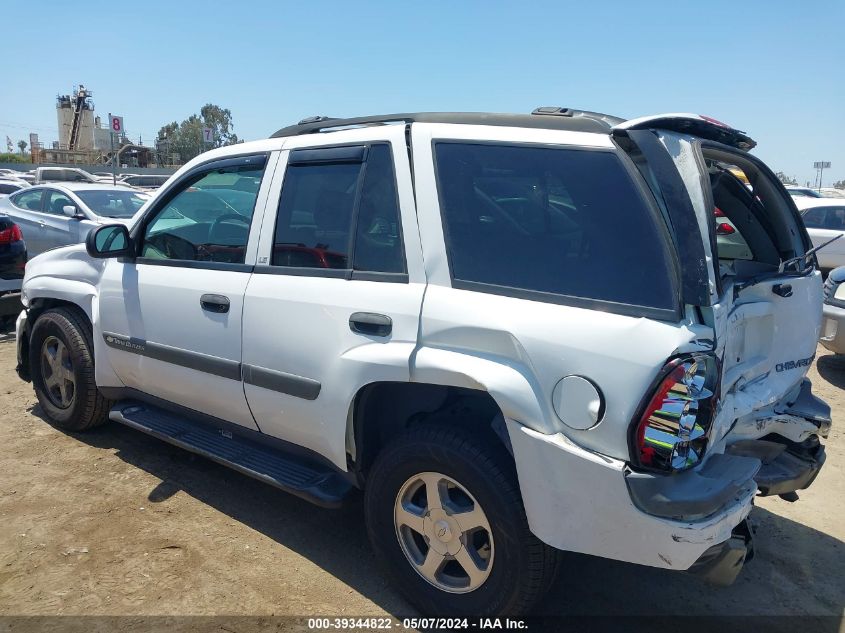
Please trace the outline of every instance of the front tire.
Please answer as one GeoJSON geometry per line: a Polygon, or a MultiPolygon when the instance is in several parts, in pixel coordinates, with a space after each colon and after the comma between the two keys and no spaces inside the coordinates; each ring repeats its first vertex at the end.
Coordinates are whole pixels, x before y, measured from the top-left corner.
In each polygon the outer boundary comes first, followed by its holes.
{"type": "Polygon", "coordinates": [[[538,540],[529,530],[512,459],[501,444],[478,439],[468,432],[438,425],[412,428],[381,451],[367,479],[365,507],[369,538],[377,556],[404,596],[426,616],[496,616],[523,614],[545,594],[554,579],[559,553],[538,540]]]}
{"type": "Polygon", "coordinates": [[[95,384],[93,345],[90,326],[87,321],[76,309],[56,308],[45,312],[38,317],[33,327],[29,347],[30,368],[34,389],[40,405],[46,416],[56,426],[69,431],[83,431],[107,422],[112,402],[102,397],[95,384]]]}

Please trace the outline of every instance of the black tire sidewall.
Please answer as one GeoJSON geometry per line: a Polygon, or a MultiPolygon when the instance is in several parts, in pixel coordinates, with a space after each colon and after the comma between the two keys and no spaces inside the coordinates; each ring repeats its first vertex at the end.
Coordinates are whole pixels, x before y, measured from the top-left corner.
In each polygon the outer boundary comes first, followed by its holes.
{"type": "MultiPolygon", "coordinates": [[[[450,445],[438,445],[421,438],[417,440],[409,438],[385,450],[368,479],[366,494],[366,517],[370,539],[380,561],[405,596],[427,616],[490,616],[507,614],[519,600],[519,592],[527,565],[527,523],[518,493],[514,499],[515,472],[503,472],[500,459],[494,466],[486,459],[478,460],[450,445]],[[466,594],[451,594],[433,586],[413,569],[401,548],[395,529],[393,513],[396,494],[410,477],[425,471],[440,472],[464,486],[482,507],[491,526],[494,544],[493,570],[481,587],[466,594]],[[505,489],[497,491],[496,486],[503,484],[505,489]],[[502,481],[503,474],[510,481],[502,481]]],[[[498,447],[488,446],[487,450],[496,451],[498,447]]]]}
{"type": "Polygon", "coordinates": [[[94,371],[83,371],[89,364],[93,370],[91,355],[82,350],[77,342],[81,340],[87,343],[84,333],[79,331],[64,315],[57,311],[43,313],[36,321],[32,333],[29,346],[31,374],[32,381],[39,404],[49,420],[59,427],[68,430],[83,430],[86,426],[85,415],[91,404],[86,401],[91,390],[88,381],[94,371]],[[71,406],[64,409],[53,404],[46,392],[42,374],[41,353],[44,341],[51,336],[55,336],[66,346],[71,361],[75,382],[75,396],[71,406]]]}

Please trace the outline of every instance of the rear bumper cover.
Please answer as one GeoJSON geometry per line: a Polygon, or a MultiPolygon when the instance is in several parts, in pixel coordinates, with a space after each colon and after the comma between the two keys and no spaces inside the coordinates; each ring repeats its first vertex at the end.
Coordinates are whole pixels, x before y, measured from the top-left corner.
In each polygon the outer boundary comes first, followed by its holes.
{"type": "Polygon", "coordinates": [[[665,516],[650,514],[635,503],[626,480],[633,475],[625,462],[594,453],[575,445],[561,434],[547,435],[533,431],[513,420],[507,420],[508,433],[516,464],[521,491],[530,529],[543,541],[554,548],[667,569],[687,570],[715,545],[730,540],[735,527],[744,521],[751,509],[757,488],[753,478],[760,465],[758,459],[724,455],[714,461],[709,470],[702,468],[686,482],[677,476],[646,475],[634,477],[639,481],[660,480],[661,484],[635,483],[634,487],[651,488],[650,505],[665,516]],[[672,498],[681,510],[672,510],[672,498]]]}
{"type": "Polygon", "coordinates": [[[755,478],[761,496],[782,495],[808,488],[817,477],[826,459],[825,449],[816,438],[811,438],[800,444],[786,441],[754,440],[739,441],[731,445],[728,449],[731,454],[737,455],[752,456],[760,459],[762,466],[755,478]]]}
{"type": "Polygon", "coordinates": [[[727,586],[733,583],[746,562],[750,561],[754,555],[753,529],[748,519],[744,519],[733,531],[729,539],[706,550],[702,555],[688,571],[693,574],[714,585],[727,586]]]}
{"type": "Polygon", "coordinates": [[[776,405],[765,415],[750,419],[728,437],[724,452],[731,455],[758,459],[762,465],[755,478],[761,495],[787,495],[810,486],[820,472],[826,457],[824,447],[819,440],[828,436],[831,426],[831,407],[812,394],[812,385],[809,379],[804,379],[797,391],[790,399],[776,405]]]}
{"type": "Polygon", "coordinates": [[[713,454],[700,468],[692,469],[673,475],[655,475],[640,473],[630,473],[625,479],[634,504],[648,514],[672,519],[687,520],[704,518],[713,515],[730,503],[735,498],[753,494],[756,488],[755,478],[762,465],[756,456],[713,454]]]}

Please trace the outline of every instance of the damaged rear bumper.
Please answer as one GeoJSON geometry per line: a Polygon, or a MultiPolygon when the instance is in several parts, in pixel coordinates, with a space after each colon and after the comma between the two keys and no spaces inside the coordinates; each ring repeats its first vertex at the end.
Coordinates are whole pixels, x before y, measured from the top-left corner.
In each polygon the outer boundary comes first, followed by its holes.
{"type": "Polygon", "coordinates": [[[729,539],[706,550],[688,571],[693,574],[714,585],[727,586],[733,583],[746,562],[750,561],[754,554],[753,529],[747,517],[733,531],[729,539]]]}
{"type": "Polygon", "coordinates": [[[677,475],[654,475],[633,473],[625,462],[586,450],[572,443],[561,434],[544,435],[507,418],[507,426],[518,474],[520,487],[530,529],[540,540],[558,549],[661,568],[686,571],[714,547],[732,539],[735,528],[745,520],[752,507],[757,488],[753,478],[760,466],[758,459],[728,455],[713,455],[701,468],[677,475]]]}
{"type": "Polygon", "coordinates": [[[825,461],[825,450],[819,439],[828,436],[831,426],[830,406],[813,395],[811,382],[804,378],[796,395],[772,408],[769,414],[756,416],[751,420],[738,425],[734,432],[728,436],[725,454],[755,458],[763,464],[755,477],[761,496],[780,495],[792,500],[798,499],[794,493],[810,486],[818,475],[825,461]]]}
{"type": "Polygon", "coordinates": [[[763,464],[755,478],[761,496],[786,495],[809,487],[817,477],[826,459],[825,448],[815,436],[800,443],[785,441],[755,440],[745,440],[734,443],[728,449],[731,454],[752,457],[756,457],[763,464]]]}

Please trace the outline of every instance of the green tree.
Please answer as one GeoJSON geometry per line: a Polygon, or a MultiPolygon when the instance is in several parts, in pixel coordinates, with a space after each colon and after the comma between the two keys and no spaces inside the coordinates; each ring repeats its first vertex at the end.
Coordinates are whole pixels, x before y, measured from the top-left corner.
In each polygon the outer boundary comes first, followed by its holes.
{"type": "Polygon", "coordinates": [[[27,146],[28,145],[26,141],[22,140],[20,140],[17,144],[20,150],[21,155],[23,155],[25,150],[27,146]]]}
{"type": "Polygon", "coordinates": [[[789,177],[783,172],[779,170],[776,174],[777,178],[784,184],[791,185],[797,185],[798,183],[795,177],[789,177]]]}
{"type": "Polygon", "coordinates": [[[7,153],[0,153],[0,163],[25,163],[29,161],[19,154],[7,153]]]}
{"type": "Polygon", "coordinates": [[[193,114],[180,123],[174,122],[162,126],[158,133],[156,143],[161,152],[168,154],[178,154],[181,162],[186,162],[208,149],[230,145],[240,141],[234,132],[231,111],[212,104],[206,104],[200,110],[199,115],[193,114]],[[213,141],[209,143],[204,142],[203,131],[204,127],[212,128],[213,141]]]}

